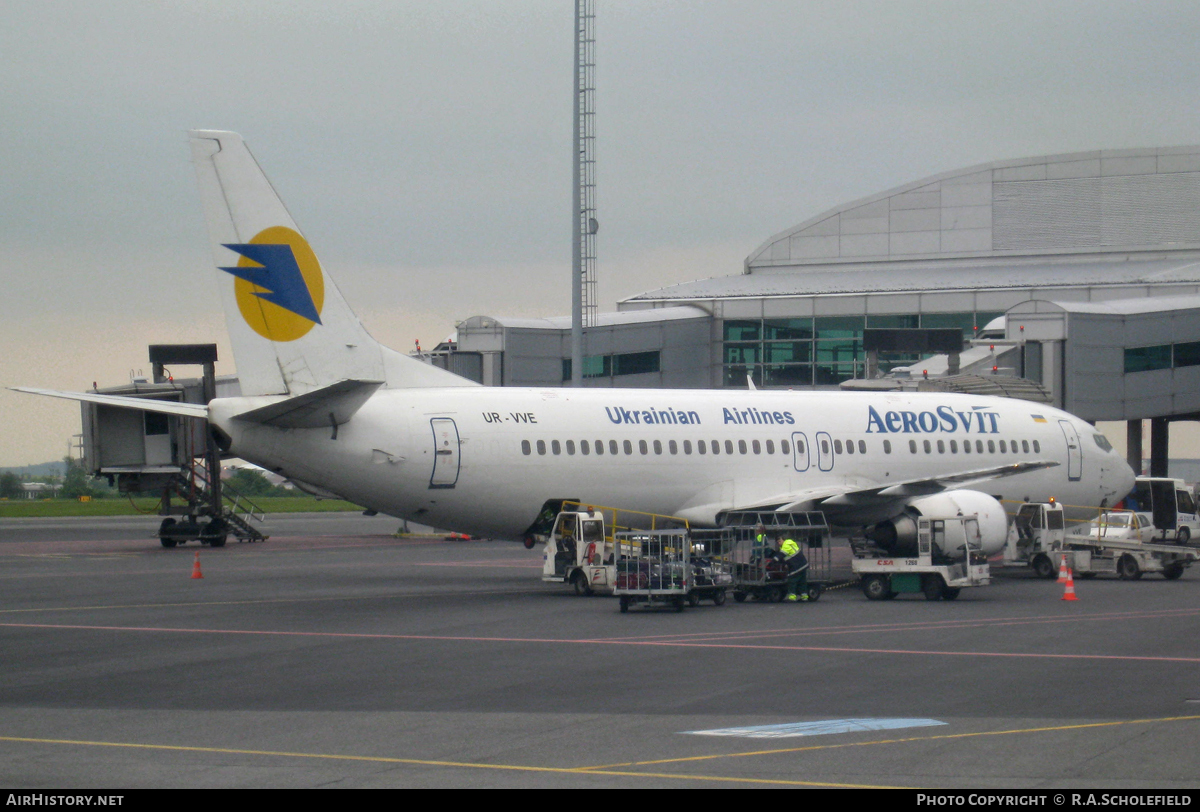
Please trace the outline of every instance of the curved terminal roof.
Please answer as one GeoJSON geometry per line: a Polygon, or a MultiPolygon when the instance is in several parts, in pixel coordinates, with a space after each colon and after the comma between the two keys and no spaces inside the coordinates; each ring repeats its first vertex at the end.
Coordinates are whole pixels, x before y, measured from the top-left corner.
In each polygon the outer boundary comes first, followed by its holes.
{"type": "Polygon", "coordinates": [[[746,259],[743,275],[684,283],[630,297],[627,302],[686,300],[717,298],[1030,287],[1191,283],[1200,282],[1200,145],[1175,147],[1085,152],[995,162],[942,173],[836,207],[768,239],[746,259]]]}
{"type": "Polygon", "coordinates": [[[746,259],[747,272],[780,267],[922,258],[985,257],[1155,250],[1165,248],[1200,248],[1200,145],[1163,148],[1101,151],[1035,157],[990,163],[943,173],[837,207],[768,239],[746,259]]]}

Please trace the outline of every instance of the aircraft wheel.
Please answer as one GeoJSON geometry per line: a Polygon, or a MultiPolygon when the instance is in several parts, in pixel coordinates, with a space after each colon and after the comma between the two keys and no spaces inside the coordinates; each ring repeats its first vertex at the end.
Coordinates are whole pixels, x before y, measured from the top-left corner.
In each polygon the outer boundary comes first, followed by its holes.
{"type": "Polygon", "coordinates": [[[713,594],[713,604],[716,606],[722,606],[726,600],[726,594],[724,589],[720,589],[713,594]]]}
{"type": "Polygon", "coordinates": [[[885,576],[877,575],[871,575],[864,578],[862,581],[861,587],[864,594],[869,600],[882,600],[886,599],[890,592],[890,586],[885,576]]]}
{"type": "Polygon", "coordinates": [[[535,539],[530,535],[526,535],[523,540],[524,546],[527,549],[533,549],[536,543],[535,539]]]}
{"type": "Polygon", "coordinates": [[[1140,578],[1142,573],[1136,559],[1129,555],[1125,555],[1118,561],[1118,574],[1121,579],[1126,580],[1136,580],[1140,578]]]}
{"type": "Polygon", "coordinates": [[[1179,562],[1174,562],[1174,563],[1167,565],[1162,572],[1163,577],[1168,580],[1175,580],[1181,577],[1185,568],[1183,564],[1179,562]]]}
{"type": "Polygon", "coordinates": [[[592,590],[585,574],[581,571],[575,574],[572,581],[576,596],[588,596],[592,594],[592,590]]]}
{"type": "Polygon", "coordinates": [[[926,599],[930,601],[936,601],[942,598],[945,592],[945,584],[941,576],[936,574],[931,574],[924,577],[922,583],[922,590],[926,599]]]}

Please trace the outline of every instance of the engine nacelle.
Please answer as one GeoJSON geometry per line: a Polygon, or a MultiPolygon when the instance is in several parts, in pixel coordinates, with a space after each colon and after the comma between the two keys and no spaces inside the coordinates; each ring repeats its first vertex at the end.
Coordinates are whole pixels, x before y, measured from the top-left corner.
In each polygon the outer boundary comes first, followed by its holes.
{"type": "MultiPolygon", "coordinates": [[[[911,500],[900,514],[876,525],[866,533],[868,538],[893,555],[900,557],[915,557],[917,553],[917,517],[948,518],[977,514],[983,554],[990,556],[1002,552],[1007,538],[1008,528],[1006,512],[998,500],[987,494],[972,490],[952,490],[911,500]]],[[[955,560],[961,560],[965,553],[962,545],[958,544],[942,550],[943,554],[955,560]]]]}

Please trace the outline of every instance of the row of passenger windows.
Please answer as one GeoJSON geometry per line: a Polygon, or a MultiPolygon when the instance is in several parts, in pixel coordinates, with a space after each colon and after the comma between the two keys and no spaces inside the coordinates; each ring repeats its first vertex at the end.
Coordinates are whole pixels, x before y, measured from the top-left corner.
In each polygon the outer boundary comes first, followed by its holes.
{"type": "MultiPolygon", "coordinates": [[[[672,455],[682,454],[719,455],[723,452],[728,455],[743,454],[770,454],[780,453],[785,455],[792,454],[791,443],[786,440],[775,441],[754,439],[733,441],[701,440],[694,443],[690,440],[668,440],[665,446],[666,452],[672,455]]],[[[536,440],[536,454],[543,455],[549,453],[556,455],[566,454],[599,455],[605,454],[616,455],[623,453],[630,456],[635,455],[635,440],[608,440],[607,445],[601,440],[589,441],[584,439],[577,444],[573,439],[564,442],[536,440]]],[[[664,443],[660,440],[637,440],[636,453],[643,455],[664,453],[664,443]]],[[[534,445],[528,440],[522,440],[522,453],[527,456],[533,453],[534,445]]]]}
{"type": "MultiPolygon", "coordinates": [[[[713,455],[726,454],[776,454],[792,454],[791,443],[787,440],[754,440],[734,440],[712,441],[668,440],[665,449],[671,455],[685,454],[713,455]]],[[[574,455],[618,455],[622,452],[630,456],[635,454],[634,440],[617,441],[585,440],[580,441],[536,440],[537,455],[574,455]]],[[[997,442],[999,453],[1031,453],[1031,441],[999,440],[988,439],[986,443],[986,453],[997,454],[997,442]]],[[[837,455],[846,454],[867,454],[866,440],[836,440],[832,441],[832,452],[837,455]]],[[[985,441],[976,439],[972,449],[972,441],[952,439],[948,441],[948,453],[985,453],[985,441]]],[[[662,455],[665,450],[662,440],[637,440],[637,453],[662,455]]],[[[932,453],[936,443],[937,454],[947,453],[947,441],[940,439],[933,441],[926,439],[921,442],[925,454],[932,453]]],[[[523,455],[529,456],[534,453],[535,444],[528,440],[521,441],[523,455]]],[[[830,454],[830,441],[821,439],[821,454],[830,454]]],[[[918,454],[918,441],[912,438],[908,442],[910,453],[918,454]]],[[[892,442],[886,439],[882,443],[884,454],[892,454],[892,442]]],[[[800,454],[806,453],[804,441],[796,441],[796,451],[800,454]]],[[[1040,453],[1040,441],[1032,440],[1032,453],[1040,453]]]]}
{"type": "MultiPolygon", "coordinates": [[[[1031,447],[1031,441],[1021,439],[1019,448],[1017,440],[1008,441],[1001,439],[997,441],[989,439],[986,443],[986,452],[992,454],[997,453],[997,444],[1000,453],[1030,453],[1031,447]]],[[[976,439],[974,443],[974,452],[980,454],[985,453],[985,441],[976,439]]],[[[968,454],[972,453],[972,441],[963,439],[960,452],[968,454]]],[[[936,441],[936,449],[939,454],[947,453],[947,442],[940,439],[936,441]]],[[[957,440],[948,440],[948,453],[959,453],[959,445],[957,440]]],[[[927,439],[922,441],[923,452],[927,454],[933,453],[933,444],[927,439]]],[[[916,439],[909,439],[909,452],[914,454],[918,453],[918,445],[916,439]]],[[[1032,453],[1040,453],[1040,444],[1039,440],[1032,440],[1032,453]]],[[[885,450],[889,442],[885,441],[885,450]]]]}

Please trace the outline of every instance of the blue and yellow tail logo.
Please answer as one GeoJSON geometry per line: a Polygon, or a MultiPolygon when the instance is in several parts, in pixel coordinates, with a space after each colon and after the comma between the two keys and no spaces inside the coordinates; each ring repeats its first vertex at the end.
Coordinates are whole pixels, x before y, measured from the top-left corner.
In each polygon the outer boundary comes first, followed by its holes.
{"type": "Polygon", "coordinates": [[[238,307],[246,323],[258,334],[272,341],[287,342],[301,338],[316,324],[321,324],[320,314],[324,303],[323,273],[315,255],[303,236],[289,228],[277,226],[263,230],[246,244],[225,244],[227,248],[241,255],[236,267],[219,268],[235,277],[235,291],[238,307]]]}

